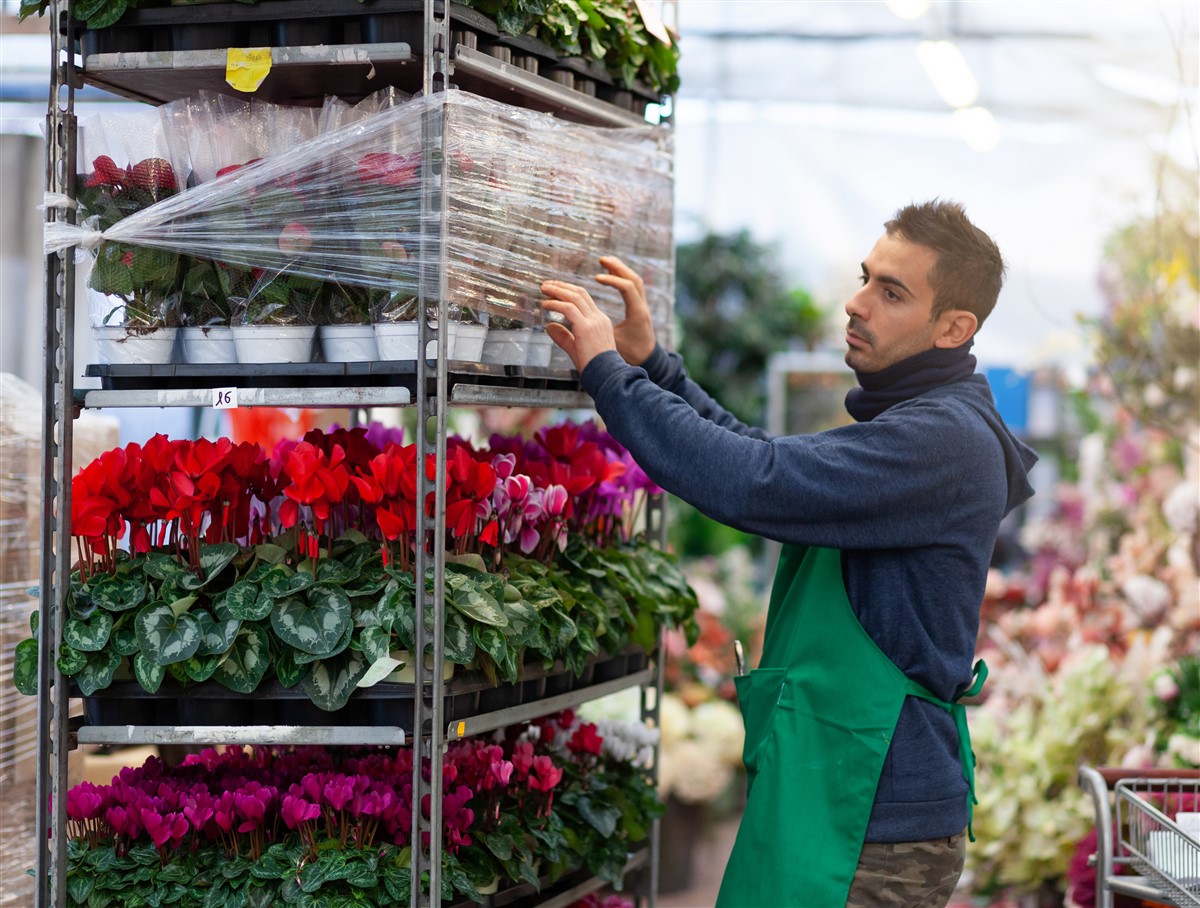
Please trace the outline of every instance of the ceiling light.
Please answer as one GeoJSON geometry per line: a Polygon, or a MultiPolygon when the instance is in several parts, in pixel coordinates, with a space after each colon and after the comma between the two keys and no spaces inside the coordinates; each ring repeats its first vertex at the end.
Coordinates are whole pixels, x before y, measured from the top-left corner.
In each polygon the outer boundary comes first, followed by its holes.
{"type": "Polygon", "coordinates": [[[926,40],[918,43],[916,50],[918,59],[940,96],[951,106],[956,108],[970,106],[979,95],[979,86],[962,52],[953,42],[945,40],[926,40]]]}
{"type": "Polygon", "coordinates": [[[999,126],[993,114],[985,107],[974,106],[958,108],[953,113],[954,120],[964,140],[970,148],[978,152],[988,152],[996,147],[1000,138],[999,126]]]}
{"type": "Polygon", "coordinates": [[[923,16],[928,10],[930,6],[930,0],[885,0],[885,5],[893,14],[902,19],[909,20],[916,20],[923,16]]]}

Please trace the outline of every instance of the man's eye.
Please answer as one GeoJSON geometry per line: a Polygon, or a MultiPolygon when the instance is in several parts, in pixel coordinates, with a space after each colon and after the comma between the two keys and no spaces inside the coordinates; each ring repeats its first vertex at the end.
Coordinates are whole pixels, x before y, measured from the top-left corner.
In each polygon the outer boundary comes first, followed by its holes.
{"type": "Polygon", "coordinates": [[[868,280],[868,276],[865,274],[861,274],[858,279],[863,286],[867,285],[868,280]]]}
{"type": "Polygon", "coordinates": [[[900,298],[898,294],[894,291],[887,289],[885,293],[886,298],[893,301],[898,301],[900,298]]]}

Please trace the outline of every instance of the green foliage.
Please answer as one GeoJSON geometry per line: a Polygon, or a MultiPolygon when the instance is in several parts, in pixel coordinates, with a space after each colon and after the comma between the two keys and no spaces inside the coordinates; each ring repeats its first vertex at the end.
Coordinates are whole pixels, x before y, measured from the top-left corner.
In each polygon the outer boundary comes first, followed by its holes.
{"type": "MultiPolygon", "coordinates": [[[[230,543],[200,546],[201,576],[168,554],[120,555],[114,573],[94,575],[85,583],[73,576],[58,667],[88,695],[109,686],[117,669],[125,665],[145,690],[155,693],[168,675],[184,686],[210,680],[241,693],[252,693],[269,676],[290,688],[300,684],[317,706],[330,711],[342,708],[374,664],[381,677],[384,659],[397,650],[415,651],[416,603],[414,576],[382,565],[379,546],[351,536],[333,541],[329,558],[292,565],[275,559],[284,548],[264,544],[240,554],[230,543]]],[[[601,549],[574,537],[557,568],[511,554],[499,574],[483,571],[478,556],[446,564],[444,654],[448,661],[477,670],[495,682],[518,682],[526,661],[540,661],[548,668],[558,661],[580,674],[591,656],[618,653],[633,643],[652,650],[659,626],[683,628],[695,640],[697,601],[674,557],[642,541],[601,549]]],[[[37,641],[30,637],[17,646],[13,680],[23,694],[37,693],[37,641]]],[[[428,640],[433,634],[432,608],[427,605],[424,620],[428,640]]],[[[426,578],[427,593],[434,591],[432,572],[426,578]]]]}
{"type": "Polygon", "coordinates": [[[502,32],[512,35],[531,34],[564,56],[584,56],[597,62],[622,84],[629,86],[639,79],[660,94],[673,94],[679,87],[678,67],[679,51],[677,43],[666,45],[646,31],[640,14],[632,0],[465,0],[465,4],[493,18],[502,32]]]}

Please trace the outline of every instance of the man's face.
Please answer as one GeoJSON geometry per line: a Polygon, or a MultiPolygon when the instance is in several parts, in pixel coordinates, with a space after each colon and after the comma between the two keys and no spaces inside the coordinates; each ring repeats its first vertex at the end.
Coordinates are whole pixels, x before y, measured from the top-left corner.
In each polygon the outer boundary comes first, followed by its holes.
{"type": "Polygon", "coordinates": [[[927,278],[936,262],[936,253],[931,249],[885,234],[877,242],[862,265],[862,288],[844,305],[849,318],[846,335],[847,350],[844,361],[853,369],[860,372],[872,373],[933,347],[940,323],[931,320],[934,293],[927,278]]]}

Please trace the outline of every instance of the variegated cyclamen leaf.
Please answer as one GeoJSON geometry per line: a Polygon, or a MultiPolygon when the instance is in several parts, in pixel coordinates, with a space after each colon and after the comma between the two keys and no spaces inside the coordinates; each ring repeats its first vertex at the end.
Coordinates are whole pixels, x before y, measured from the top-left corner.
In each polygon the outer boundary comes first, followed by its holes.
{"type": "Polygon", "coordinates": [[[59,645],[59,653],[57,663],[59,670],[65,676],[72,677],[81,672],[86,665],[87,659],[86,654],[75,649],[65,642],[59,645]]]}
{"type": "Polygon", "coordinates": [[[198,611],[195,616],[201,631],[201,643],[196,655],[201,656],[212,654],[222,654],[230,647],[241,625],[241,621],[234,617],[230,616],[223,619],[216,618],[204,611],[198,611]]]}
{"type": "Polygon", "coordinates": [[[67,611],[70,616],[83,620],[88,620],[100,607],[88,596],[81,596],[73,595],[68,597],[67,602],[67,611]]]}
{"type": "Polygon", "coordinates": [[[87,621],[72,617],[67,620],[63,629],[63,637],[73,648],[82,652],[95,652],[104,648],[108,641],[113,625],[112,614],[102,609],[96,609],[87,621]]]}
{"type": "Polygon", "coordinates": [[[359,637],[360,650],[368,663],[373,664],[381,658],[388,656],[391,650],[392,634],[380,626],[376,625],[363,629],[359,637]]]}
{"type": "Polygon", "coordinates": [[[509,622],[504,630],[511,646],[532,646],[536,641],[541,621],[538,612],[521,598],[513,601],[505,601],[502,605],[509,622]]]}
{"type": "Polygon", "coordinates": [[[345,630],[341,639],[329,653],[317,654],[308,653],[298,649],[291,649],[297,665],[306,665],[321,659],[331,657],[341,652],[351,645],[354,629],[352,624],[347,622],[345,630]]]}
{"type": "Polygon", "coordinates": [[[99,652],[88,653],[86,663],[83,669],[74,677],[83,696],[89,696],[95,692],[106,688],[111,684],[113,675],[120,664],[122,657],[110,649],[99,652]]]}
{"type": "Polygon", "coordinates": [[[182,664],[189,678],[197,682],[207,681],[213,674],[222,657],[222,653],[203,655],[195,655],[186,660],[182,664]]]}
{"type": "Polygon", "coordinates": [[[476,652],[476,641],[473,635],[471,623],[460,614],[449,609],[445,614],[444,635],[444,658],[459,665],[467,665],[474,659],[476,652]]]}
{"type": "Polygon", "coordinates": [[[134,620],[136,616],[130,614],[121,617],[115,624],[110,637],[109,644],[120,656],[131,656],[140,651],[140,643],[136,635],[134,620]]]}
{"type": "Polygon", "coordinates": [[[120,612],[135,608],[147,600],[148,586],[140,576],[124,577],[106,575],[89,584],[92,601],[110,612],[120,612]]]}
{"type": "Polygon", "coordinates": [[[577,632],[574,645],[585,653],[593,655],[600,651],[600,646],[593,630],[586,622],[579,622],[577,625],[577,632]]]}
{"type": "Polygon", "coordinates": [[[313,585],[315,579],[312,574],[306,571],[293,571],[285,565],[280,564],[273,567],[262,579],[260,584],[263,594],[273,599],[291,597],[313,585]]]}
{"type": "Polygon", "coordinates": [[[190,573],[190,569],[171,555],[158,553],[147,556],[143,569],[146,574],[157,579],[165,581],[170,580],[176,580],[185,574],[190,573]]]}
{"type": "Polygon", "coordinates": [[[475,625],[473,635],[477,646],[493,659],[498,665],[503,663],[508,648],[506,638],[502,630],[493,626],[483,625],[475,625]]]}
{"type": "Polygon", "coordinates": [[[234,618],[247,621],[256,621],[267,617],[274,606],[274,600],[262,592],[259,585],[248,581],[239,581],[231,586],[226,592],[224,599],[224,606],[234,618]]]}
{"type": "Polygon", "coordinates": [[[297,662],[295,657],[298,651],[290,647],[284,646],[281,652],[275,658],[273,664],[276,677],[280,684],[286,688],[293,688],[302,681],[309,673],[310,665],[306,664],[301,665],[297,662]]]}
{"type": "Polygon", "coordinates": [[[332,654],[348,628],[352,626],[349,598],[337,587],[317,585],[304,597],[293,597],[278,602],[271,615],[271,624],[277,635],[285,642],[299,650],[315,654],[332,654]]]}
{"type": "Polygon", "coordinates": [[[315,705],[326,711],[334,711],[343,707],[370,665],[360,652],[348,648],[339,655],[314,663],[308,676],[300,683],[315,705]]]}
{"type": "Polygon", "coordinates": [[[264,676],[270,663],[269,648],[270,644],[268,632],[260,624],[245,624],[240,630],[228,652],[217,666],[211,678],[229,688],[242,693],[253,693],[264,676]]]}
{"type": "Polygon", "coordinates": [[[18,691],[27,696],[35,696],[38,691],[38,641],[33,638],[26,638],[18,643],[14,650],[13,667],[13,682],[18,691]]]}
{"type": "Polygon", "coordinates": [[[350,582],[343,585],[349,596],[373,596],[385,588],[391,579],[388,574],[380,564],[366,566],[357,573],[350,582]]]}
{"type": "Polygon", "coordinates": [[[201,643],[201,633],[199,624],[193,616],[186,612],[177,615],[171,605],[161,602],[144,607],[135,617],[135,628],[142,652],[153,661],[160,665],[168,665],[184,661],[196,653],[201,643]]]}
{"type": "Polygon", "coordinates": [[[136,653],[133,658],[133,666],[135,678],[145,691],[152,694],[157,692],[166,674],[166,668],[153,662],[142,653],[136,653]]]}
{"type": "Polygon", "coordinates": [[[447,593],[447,599],[458,611],[482,624],[503,627],[508,624],[508,619],[496,599],[475,586],[455,590],[453,596],[447,593]]]}
{"type": "Polygon", "coordinates": [[[345,566],[336,560],[324,559],[317,564],[316,581],[320,583],[326,583],[339,585],[345,585],[354,579],[354,574],[345,566]]]}
{"type": "Polygon", "coordinates": [[[179,585],[186,590],[196,590],[206,585],[216,577],[229,565],[239,552],[239,547],[233,542],[201,545],[199,563],[201,573],[197,574],[189,570],[179,579],[179,585]]]}
{"type": "Polygon", "coordinates": [[[255,556],[259,562],[269,565],[280,564],[286,560],[288,552],[286,548],[272,543],[262,543],[255,546],[254,550],[255,556]]]}

